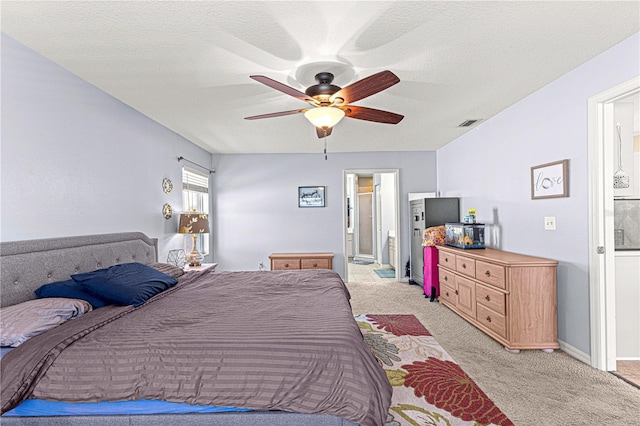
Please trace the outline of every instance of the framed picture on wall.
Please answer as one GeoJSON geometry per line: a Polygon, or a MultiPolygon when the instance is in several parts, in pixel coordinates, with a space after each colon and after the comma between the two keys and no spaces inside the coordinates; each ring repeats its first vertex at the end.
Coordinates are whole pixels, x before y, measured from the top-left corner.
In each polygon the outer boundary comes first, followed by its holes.
{"type": "Polygon", "coordinates": [[[562,160],[531,167],[531,199],[539,199],[565,197],[569,197],[568,176],[568,160],[562,160]]]}
{"type": "Polygon", "coordinates": [[[298,207],[325,207],[325,186],[306,186],[302,187],[298,187],[298,207]]]}

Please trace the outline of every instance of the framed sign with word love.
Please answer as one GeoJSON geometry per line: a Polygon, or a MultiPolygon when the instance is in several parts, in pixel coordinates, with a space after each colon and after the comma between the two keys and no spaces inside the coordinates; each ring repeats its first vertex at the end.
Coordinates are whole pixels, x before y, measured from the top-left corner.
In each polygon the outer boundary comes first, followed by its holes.
{"type": "Polygon", "coordinates": [[[568,159],[549,163],[531,167],[531,199],[539,199],[565,197],[569,197],[568,174],[568,159]]]}

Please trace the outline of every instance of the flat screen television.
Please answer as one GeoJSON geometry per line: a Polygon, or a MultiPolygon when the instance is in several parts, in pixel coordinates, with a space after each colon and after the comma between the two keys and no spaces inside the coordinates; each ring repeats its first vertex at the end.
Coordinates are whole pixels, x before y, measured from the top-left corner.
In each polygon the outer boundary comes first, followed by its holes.
{"type": "Polygon", "coordinates": [[[426,198],[424,206],[425,212],[425,228],[436,226],[442,226],[448,222],[460,222],[460,215],[459,198],[426,198]]]}

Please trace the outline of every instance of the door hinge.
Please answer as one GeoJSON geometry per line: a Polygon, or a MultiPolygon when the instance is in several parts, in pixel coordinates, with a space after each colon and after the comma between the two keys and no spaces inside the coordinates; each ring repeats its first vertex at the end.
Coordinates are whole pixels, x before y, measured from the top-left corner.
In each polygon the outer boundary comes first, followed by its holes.
{"type": "Polygon", "coordinates": [[[604,254],[605,252],[605,250],[604,246],[597,246],[597,250],[596,248],[598,254],[604,254]]]}

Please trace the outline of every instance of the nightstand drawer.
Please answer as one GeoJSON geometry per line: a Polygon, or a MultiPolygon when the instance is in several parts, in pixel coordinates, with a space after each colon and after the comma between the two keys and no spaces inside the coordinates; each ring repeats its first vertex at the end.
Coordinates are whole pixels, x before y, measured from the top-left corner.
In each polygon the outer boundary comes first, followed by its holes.
{"type": "Polygon", "coordinates": [[[301,263],[300,259],[272,259],[272,270],[297,270],[301,269],[301,263]]]}
{"type": "Polygon", "coordinates": [[[331,269],[330,264],[330,259],[302,259],[302,269],[331,269]]]}

